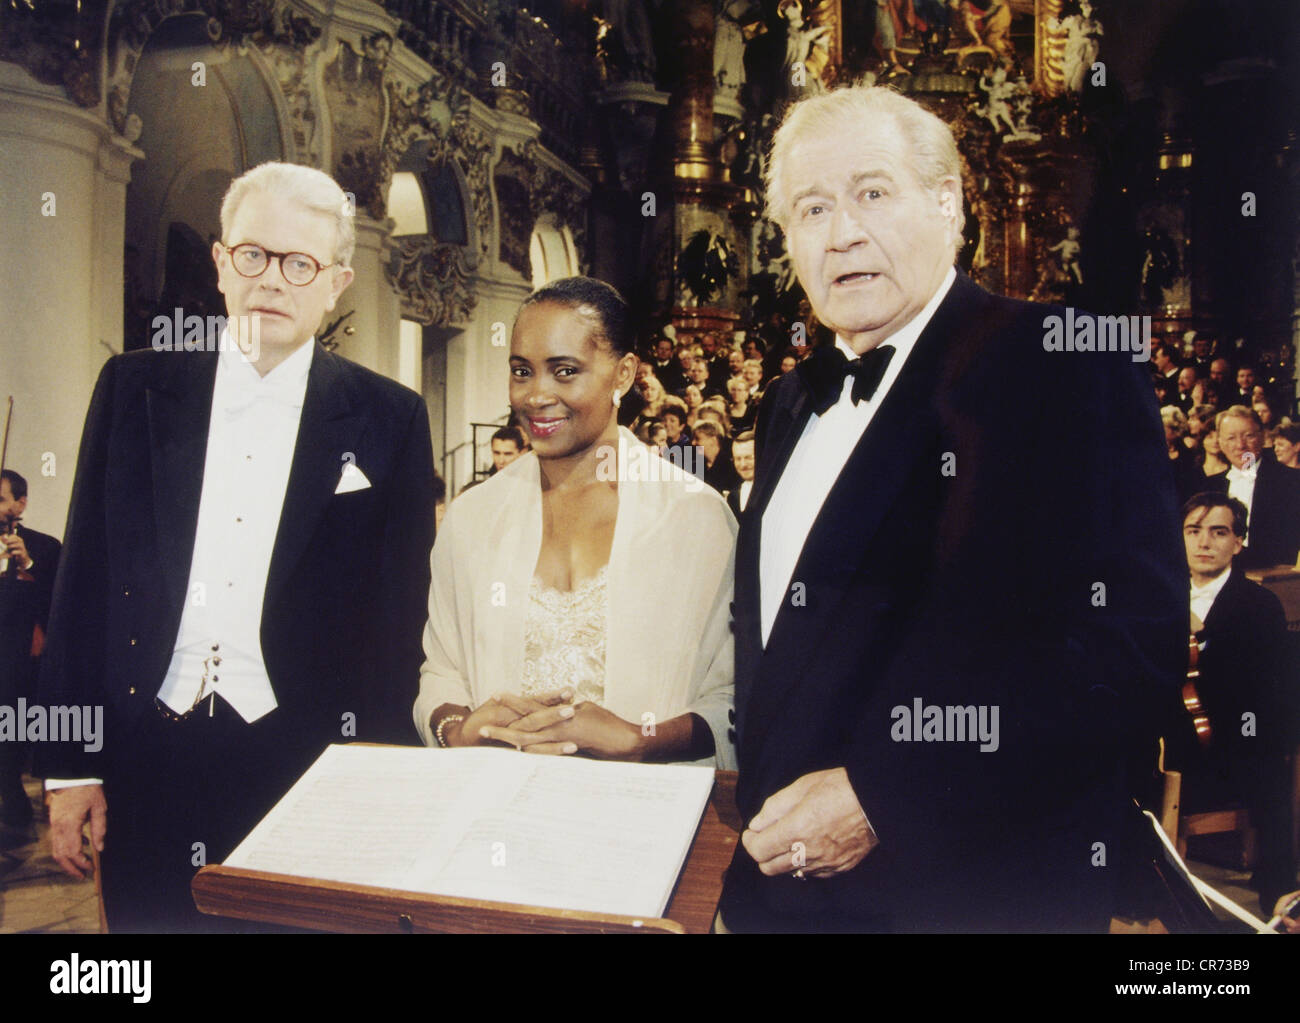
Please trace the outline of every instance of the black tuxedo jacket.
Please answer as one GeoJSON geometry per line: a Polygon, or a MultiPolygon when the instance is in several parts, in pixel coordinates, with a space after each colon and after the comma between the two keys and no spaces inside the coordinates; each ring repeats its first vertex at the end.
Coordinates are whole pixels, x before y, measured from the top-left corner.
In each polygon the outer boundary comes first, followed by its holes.
{"type": "Polygon", "coordinates": [[[843,767],[881,843],[856,868],[831,879],[765,878],[739,845],[720,906],[728,928],[745,930],[1053,930],[1105,926],[1111,880],[1120,866],[1119,821],[1126,809],[1122,764],[1136,740],[1153,740],[1159,709],[1177,688],[1185,655],[1188,593],[1169,462],[1147,372],[1124,353],[1047,353],[1043,349],[1044,315],[1064,311],[994,297],[960,274],[928,325],[822,506],[800,556],[766,647],[761,643],[759,557],[765,508],[812,410],[798,373],[775,380],[758,416],[756,485],[739,532],[734,617],[740,813],[748,821],[772,794],[812,771],[843,767]],[[897,741],[914,704],[998,709],[997,750],[982,752],[977,741],[897,741]]]}
{"type": "MultiPolygon", "coordinates": [[[[1280,565],[1294,565],[1300,548],[1300,470],[1292,469],[1277,462],[1275,458],[1263,456],[1259,463],[1248,528],[1248,544],[1235,559],[1234,564],[1243,569],[1264,568],[1280,565]]],[[[1227,472],[1207,478],[1204,490],[1227,494],[1230,486],[1227,472]]]]}
{"type": "Polygon", "coordinates": [[[1196,684],[1213,730],[1214,743],[1229,751],[1257,747],[1262,751],[1284,753],[1297,738],[1295,680],[1286,678],[1286,672],[1294,669],[1286,657],[1288,638],[1285,613],[1277,596],[1247,578],[1236,565],[1211,606],[1198,639],[1204,644],[1198,660],[1199,680],[1196,684]],[[1243,713],[1254,714],[1253,736],[1242,735],[1243,713]]]}
{"type": "MultiPolygon", "coordinates": [[[[434,518],[432,453],[426,408],[416,393],[318,346],[311,365],[291,468],[267,580],[261,629],[262,652],[280,710],[294,722],[299,744],[285,759],[308,763],[327,743],[360,739],[415,743],[410,713],[418,689],[434,518]],[[345,460],[353,461],[372,485],[349,493],[335,493],[345,460]],[[355,715],[355,737],[346,729],[346,714],[355,715]]],[[[143,714],[156,714],[153,703],[171,659],[185,601],[196,531],[218,354],[141,351],[115,357],[105,365],[94,392],[83,436],[41,674],[41,697],[46,703],[105,705],[105,751],[143,714]]],[[[101,760],[76,745],[44,744],[38,750],[37,773],[59,777],[98,776],[101,760]]]]}
{"type": "Polygon", "coordinates": [[[44,628],[48,626],[49,611],[62,545],[55,537],[27,528],[19,524],[16,528],[17,534],[23,539],[33,563],[30,571],[37,589],[35,604],[35,623],[44,628]]]}

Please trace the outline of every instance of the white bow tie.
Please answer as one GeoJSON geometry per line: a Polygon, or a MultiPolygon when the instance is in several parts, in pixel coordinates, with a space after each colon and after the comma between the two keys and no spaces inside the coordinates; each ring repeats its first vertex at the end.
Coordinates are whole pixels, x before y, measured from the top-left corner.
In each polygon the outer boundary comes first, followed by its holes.
{"type": "Polygon", "coordinates": [[[223,411],[229,415],[234,415],[242,412],[259,402],[271,402],[280,404],[290,408],[298,409],[302,407],[304,397],[300,383],[287,379],[283,381],[261,382],[251,387],[240,388],[223,402],[223,411]]]}

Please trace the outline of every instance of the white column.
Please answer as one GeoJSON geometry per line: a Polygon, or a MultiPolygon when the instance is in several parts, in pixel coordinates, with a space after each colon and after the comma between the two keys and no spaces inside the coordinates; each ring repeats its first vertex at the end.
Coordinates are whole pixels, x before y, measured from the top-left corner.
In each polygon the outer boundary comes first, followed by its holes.
{"type": "Polygon", "coordinates": [[[323,326],[350,309],[355,311],[345,324],[356,331],[350,336],[337,335],[339,354],[394,379],[399,379],[400,363],[400,302],[397,294],[388,282],[383,269],[388,241],[388,222],[379,223],[359,212],[356,217],[356,246],[352,262],[356,277],[334,311],[326,314],[323,326]]]}
{"type": "Polygon", "coordinates": [[[480,277],[474,285],[478,300],[471,320],[462,333],[450,340],[447,351],[446,417],[448,450],[455,452],[455,483],[460,488],[473,477],[471,422],[503,422],[509,411],[509,336],[519,305],[532,289],[509,269],[512,279],[503,281],[480,277]]]}
{"type": "Polygon", "coordinates": [[[113,132],[99,117],[72,104],[59,88],[39,84],[20,66],[0,61],[0,210],[5,230],[5,263],[0,278],[0,320],[4,333],[0,346],[0,404],[11,394],[16,404],[6,463],[30,481],[29,511],[23,520],[33,528],[62,537],[85,414],[98,372],[111,353],[122,351],[124,212],[130,162],[145,155],[113,132]]]}

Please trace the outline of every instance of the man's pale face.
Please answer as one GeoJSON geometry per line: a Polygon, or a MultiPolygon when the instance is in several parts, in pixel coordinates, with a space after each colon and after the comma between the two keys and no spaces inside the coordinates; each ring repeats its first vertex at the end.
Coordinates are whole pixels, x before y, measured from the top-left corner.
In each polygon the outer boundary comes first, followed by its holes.
{"type": "Polygon", "coordinates": [[[519,457],[521,453],[515,442],[497,439],[491,442],[491,452],[495,469],[499,472],[519,457]]]}
{"type": "MultiPolygon", "coordinates": [[[[237,273],[224,246],[213,244],[213,256],[218,272],[218,288],[225,296],[228,316],[238,325],[258,318],[259,371],[269,371],[315,334],[325,313],[334,309],[338,299],[353,278],[352,268],[334,267],[323,269],[309,285],[295,286],[285,281],[279,259],[272,259],[259,278],[246,278],[237,273]]],[[[270,251],[305,253],[323,265],[335,261],[336,225],[331,215],[314,211],[299,203],[253,190],[241,202],[226,238],[227,244],[255,243],[270,251]]]]}
{"type": "Polygon", "coordinates": [[[1190,368],[1184,368],[1180,373],[1178,380],[1178,384],[1179,388],[1182,393],[1189,393],[1196,382],[1196,374],[1194,369],[1190,368]]]}
{"type": "Polygon", "coordinates": [[[752,480],[754,475],[754,444],[752,440],[743,442],[734,442],[732,449],[733,463],[738,474],[743,481],[752,480]]]}
{"type": "Polygon", "coordinates": [[[661,339],[656,342],[655,351],[656,358],[661,362],[666,362],[672,357],[672,347],[671,342],[666,339],[661,339]]]}
{"type": "Polygon", "coordinates": [[[1241,391],[1249,394],[1255,385],[1255,376],[1253,370],[1246,368],[1238,369],[1237,378],[1237,383],[1241,391]]]}
{"type": "Polygon", "coordinates": [[[792,200],[785,240],[795,271],[817,316],[860,353],[875,347],[913,319],[933,296],[953,262],[960,197],[960,182],[947,178],[934,193],[925,189],[912,170],[908,145],[890,116],[879,116],[845,125],[843,130],[807,137],[795,145],[787,158],[785,187],[792,200]]]}
{"type": "Polygon", "coordinates": [[[1228,362],[1223,359],[1215,359],[1210,366],[1210,378],[1216,382],[1221,383],[1226,381],[1228,376],[1229,366],[1228,362]]]}
{"type": "Polygon", "coordinates": [[[1218,576],[1231,565],[1232,560],[1243,547],[1243,540],[1233,533],[1233,517],[1230,509],[1222,506],[1209,509],[1202,508],[1191,511],[1184,523],[1184,536],[1187,559],[1192,576],[1199,581],[1208,581],[1218,576]]]}
{"type": "Polygon", "coordinates": [[[1218,429],[1218,443],[1224,457],[1236,469],[1250,468],[1246,463],[1249,459],[1251,465],[1258,465],[1263,449],[1263,434],[1259,427],[1250,419],[1233,416],[1223,418],[1218,429]]]}

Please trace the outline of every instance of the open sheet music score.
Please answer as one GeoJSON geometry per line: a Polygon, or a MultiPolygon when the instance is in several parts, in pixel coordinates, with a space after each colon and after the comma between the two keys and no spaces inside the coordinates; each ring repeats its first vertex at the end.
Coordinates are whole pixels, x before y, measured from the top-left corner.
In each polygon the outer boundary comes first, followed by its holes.
{"type": "Polygon", "coordinates": [[[226,860],[226,866],[311,878],[508,903],[653,918],[662,916],[713,787],[712,767],[626,764],[565,757],[532,756],[497,748],[435,749],[332,745],[226,860]]]}

